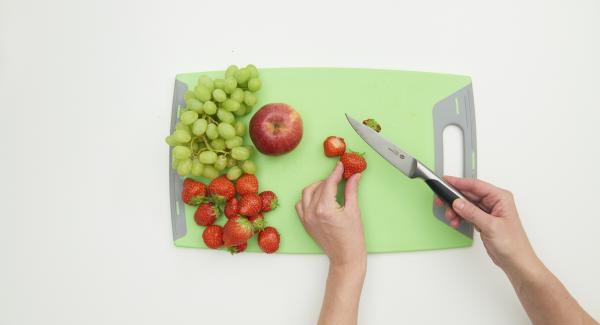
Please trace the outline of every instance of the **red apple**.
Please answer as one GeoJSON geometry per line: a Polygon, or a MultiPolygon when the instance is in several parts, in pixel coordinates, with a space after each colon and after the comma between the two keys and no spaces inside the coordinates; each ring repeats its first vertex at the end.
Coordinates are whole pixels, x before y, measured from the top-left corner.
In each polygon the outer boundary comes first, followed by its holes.
{"type": "Polygon", "coordinates": [[[267,155],[281,155],[291,151],[299,144],[303,134],[303,124],[299,113],[289,105],[282,103],[270,103],[262,107],[255,113],[250,121],[249,128],[249,134],[254,144],[259,151],[267,155]]]}

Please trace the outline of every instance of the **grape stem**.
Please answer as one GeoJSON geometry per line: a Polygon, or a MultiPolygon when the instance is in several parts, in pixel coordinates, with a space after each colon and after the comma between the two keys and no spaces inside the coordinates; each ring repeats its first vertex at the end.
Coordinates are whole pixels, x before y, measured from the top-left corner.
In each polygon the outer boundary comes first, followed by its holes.
{"type": "Polygon", "coordinates": [[[207,149],[211,151],[224,154],[226,156],[230,155],[228,154],[230,153],[222,150],[217,150],[211,147],[206,138],[207,137],[202,136],[198,138],[200,138],[202,139],[206,147],[205,149],[207,149]]]}

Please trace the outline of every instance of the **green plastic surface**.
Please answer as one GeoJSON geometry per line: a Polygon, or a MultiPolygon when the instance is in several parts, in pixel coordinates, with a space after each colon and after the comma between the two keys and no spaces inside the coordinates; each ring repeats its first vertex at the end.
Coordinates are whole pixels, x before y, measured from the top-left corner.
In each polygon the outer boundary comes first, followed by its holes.
{"type": "MultiPolygon", "coordinates": [[[[273,157],[255,153],[252,158],[257,164],[260,190],[272,190],[279,196],[280,208],[265,215],[267,222],[278,229],[281,235],[280,253],[322,253],[319,248],[305,231],[296,214],[294,205],[299,200],[303,187],[327,176],[338,160],[323,156],[322,142],[328,135],[337,135],[345,138],[348,148],[365,154],[368,166],[361,179],[359,199],[365,231],[367,248],[369,253],[427,250],[471,246],[472,240],[449,227],[435,218],[432,211],[433,194],[424,182],[407,178],[371,149],[354,131],[345,119],[344,113],[348,113],[357,119],[374,118],[382,125],[382,134],[433,169],[434,165],[434,149],[432,108],[439,101],[471,83],[470,78],[465,76],[390,70],[323,68],[260,69],[263,87],[258,93],[258,102],[253,111],[243,121],[249,121],[252,114],[265,103],[282,102],[292,105],[301,115],[304,125],[304,134],[301,142],[295,150],[283,156],[273,157]]],[[[194,207],[186,206],[187,235],[175,241],[176,246],[205,248],[201,238],[203,228],[196,225],[193,219],[194,207]]],[[[214,77],[223,77],[223,71],[198,73],[180,74],[175,77],[189,86],[195,85],[198,76],[204,74],[214,77]]],[[[259,251],[255,237],[249,242],[248,251],[259,251]]],[[[223,215],[217,223],[223,225],[226,220],[223,215]]]]}

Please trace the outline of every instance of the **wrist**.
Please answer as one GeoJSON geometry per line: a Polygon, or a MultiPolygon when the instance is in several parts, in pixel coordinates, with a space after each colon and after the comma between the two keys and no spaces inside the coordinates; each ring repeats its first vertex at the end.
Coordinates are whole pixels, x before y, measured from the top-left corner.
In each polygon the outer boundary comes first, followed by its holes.
{"type": "Polygon", "coordinates": [[[531,283],[539,281],[544,281],[544,275],[548,272],[544,265],[538,257],[534,253],[533,256],[511,264],[507,267],[503,268],[503,270],[516,288],[520,288],[527,283],[531,283]]]}
{"type": "Polygon", "coordinates": [[[346,275],[353,275],[364,276],[366,272],[367,261],[366,256],[361,256],[349,260],[343,261],[338,261],[330,258],[330,264],[329,269],[331,274],[332,273],[346,275]]]}

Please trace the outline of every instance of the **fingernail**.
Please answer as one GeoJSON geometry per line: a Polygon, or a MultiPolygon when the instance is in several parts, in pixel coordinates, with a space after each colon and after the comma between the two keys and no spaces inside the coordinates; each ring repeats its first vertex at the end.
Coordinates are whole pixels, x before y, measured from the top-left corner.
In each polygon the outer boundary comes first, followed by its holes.
{"type": "Polygon", "coordinates": [[[465,204],[464,203],[462,199],[458,199],[453,203],[453,207],[458,210],[462,210],[463,209],[465,204]]]}

